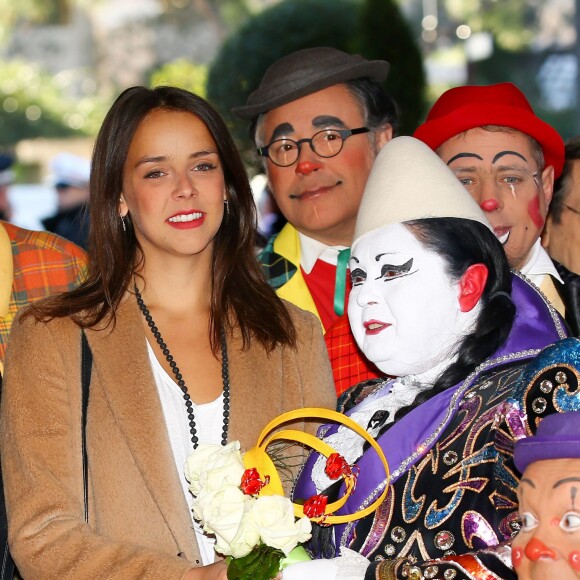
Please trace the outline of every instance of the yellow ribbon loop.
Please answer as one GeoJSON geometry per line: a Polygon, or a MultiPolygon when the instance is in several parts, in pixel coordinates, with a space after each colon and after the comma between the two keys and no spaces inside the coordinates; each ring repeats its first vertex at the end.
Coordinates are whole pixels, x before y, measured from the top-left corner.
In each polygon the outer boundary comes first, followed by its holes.
{"type": "MultiPolygon", "coordinates": [[[[341,424],[349,428],[366,440],[376,452],[385,470],[385,482],[389,479],[390,473],[387,460],[381,448],[373,437],[357,423],[342,413],[321,408],[303,408],[287,412],[277,417],[268,423],[261,433],[256,446],[244,454],[243,459],[246,468],[256,468],[261,477],[269,476],[270,482],[260,490],[259,495],[283,495],[281,480],[273,463],[266,451],[267,446],[275,440],[284,440],[298,442],[310,447],[327,458],[336,452],[330,445],[310,434],[300,431],[290,429],[278,431],[267,437],[271,432],[283,424],[291,421],[307,419],[324,420],[341,424]]],[[[345,493],[338,501],[328,504],[321,516],[309,518],[313,521],[328,524],[336,524],[345,523],[362,518],[376,510],[385,499],[388,493],[389,486],[387,485],[380,496],[366,508],[355,513],[337,516],[331,515],[344,505],[354,490],[356,481],[356,477],[351,474],[344,474],[346,489],[345,493]]],[[[297,518],[304,516],[303,505],[294,503],[294,512],[297,518]]]]}

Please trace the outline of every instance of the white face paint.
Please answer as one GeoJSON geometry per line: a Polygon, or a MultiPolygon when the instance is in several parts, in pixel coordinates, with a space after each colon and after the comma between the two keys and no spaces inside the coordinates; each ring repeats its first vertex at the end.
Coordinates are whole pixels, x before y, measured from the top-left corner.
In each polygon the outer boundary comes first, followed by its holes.
{"type": "Polygon", "coordinates": [[[456,345],[470,330],[480,310],[479,304],[469,312],[461,312],[459,304],[460,281],[453,281],[446,272],[444,260],[438,255],[426,249],[403,224],[391,224],[368,233],[358,240],[352,248],[350,264],[353,286],[349,299],[348,316],[357,343],[367,357],[384,373],[393,376],[420,375],[443,363],[454,355],[456,345]]]}

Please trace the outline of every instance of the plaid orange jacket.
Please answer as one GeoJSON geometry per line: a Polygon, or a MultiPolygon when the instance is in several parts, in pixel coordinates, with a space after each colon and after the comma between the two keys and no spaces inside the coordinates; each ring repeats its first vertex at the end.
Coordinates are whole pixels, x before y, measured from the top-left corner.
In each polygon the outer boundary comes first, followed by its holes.
{"type": "MultiPolygon", "coordinates": [[[[52,233],[26,230],[6,222],[0,222],[0,228],[4,229],[9,239],[13,265],[7,264],[0,264],[0,272],[13,271],[9,304],[0,304],[0,371],[3,366],[7,340],[12,322],[18,310],[25,305],[55,293],[72,290],[81,283],[86,273],[87,258],[85,251],[72,243],[52,233]]],[[[0,261],[9,260],[10,254],[5,247],[0,253],[0,261]]],[[[0,282],[0,286],[5,286],[11,283],[5,274],[0,282]]],[[[0,301],[3,295],[0,291],[0,301]]]]}

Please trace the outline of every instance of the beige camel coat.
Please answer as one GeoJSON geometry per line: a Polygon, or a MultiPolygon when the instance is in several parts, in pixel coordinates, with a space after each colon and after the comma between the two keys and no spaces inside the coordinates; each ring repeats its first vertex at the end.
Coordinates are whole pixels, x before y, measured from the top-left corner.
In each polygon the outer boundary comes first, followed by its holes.
{"type": "MultiPolygon", "coordinates": [[[[192,567],[201,566],[198,548],[176,469],[160,403],[149,362],[141,313],[132,298],[120,306],[115,330],[86,331],[94,358],[87,428],[89,468],[89,526],[84,521],[80,411],[80,330],[68,319],[56,319],[43,325],[30,318],[15,322],[8,346],[1,414],[0,448],[9,522],[9,538],[14,558],[25,579],[78,578],[164,579],[181,577],[192,567]]],[[[243,450],[254,445],[263,425],[282,412],[304,406],[335,407],[335,398],[330,367],[318,321],[313,316],[289,305],[299,336],[299,348],[279,348],[268,355],[255,340],[248,351],[242,351],[240,335],[228,338],[231,397],[230,440],[240,439],[243,450]]]]}

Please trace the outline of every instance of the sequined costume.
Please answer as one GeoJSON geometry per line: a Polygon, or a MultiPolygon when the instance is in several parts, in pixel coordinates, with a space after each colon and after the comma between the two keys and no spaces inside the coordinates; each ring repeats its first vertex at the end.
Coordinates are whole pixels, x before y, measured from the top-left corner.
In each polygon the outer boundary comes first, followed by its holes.
{"type": "MultiPolygon", "coordinates": [[[[511,549],[505,543],[518,528],[516,491],[519,475],[513,464],[512,455],[515,440],[533,433],[533,417],[566,406],[580,406],[580,395],[524,389],[522,379],[526,364],[548,345],[564,337],[565,331],[559,317],[541,294],[519,275],[514,275],[512,297],[517,309],[515,321],[507,341],[462,382],[434,396],[391,425],[384,433],[378,427],[377,438],[388,459],[391,471],[391,488],[387,499],[375,513],[352,523],[334,527],[335,544],[358,551],[372,562],[365,579],[386,578],[504,579],[516,577],[511,570],[511,549]]],[[[355,491],[339,513],[351,513],[368,504],[383,491],[385,483],[373,452],[366,450],[357,462],[360,473],[355,491]]],[[[340,409],[355,418],[390,393],[396,380],[357,385],[346,392],[339,402],[340,409]]],[[[295,499],[308,497],[317,491],[315,484],[317,454],[312,454],[294,490],[295,499]]],[[[376,429],[381,413],[375,412],[365,426],[366,430],[376,429]]],[[[337,433],[337,426],[325,426],[319,434],[326,439],[337,433]]]]}

